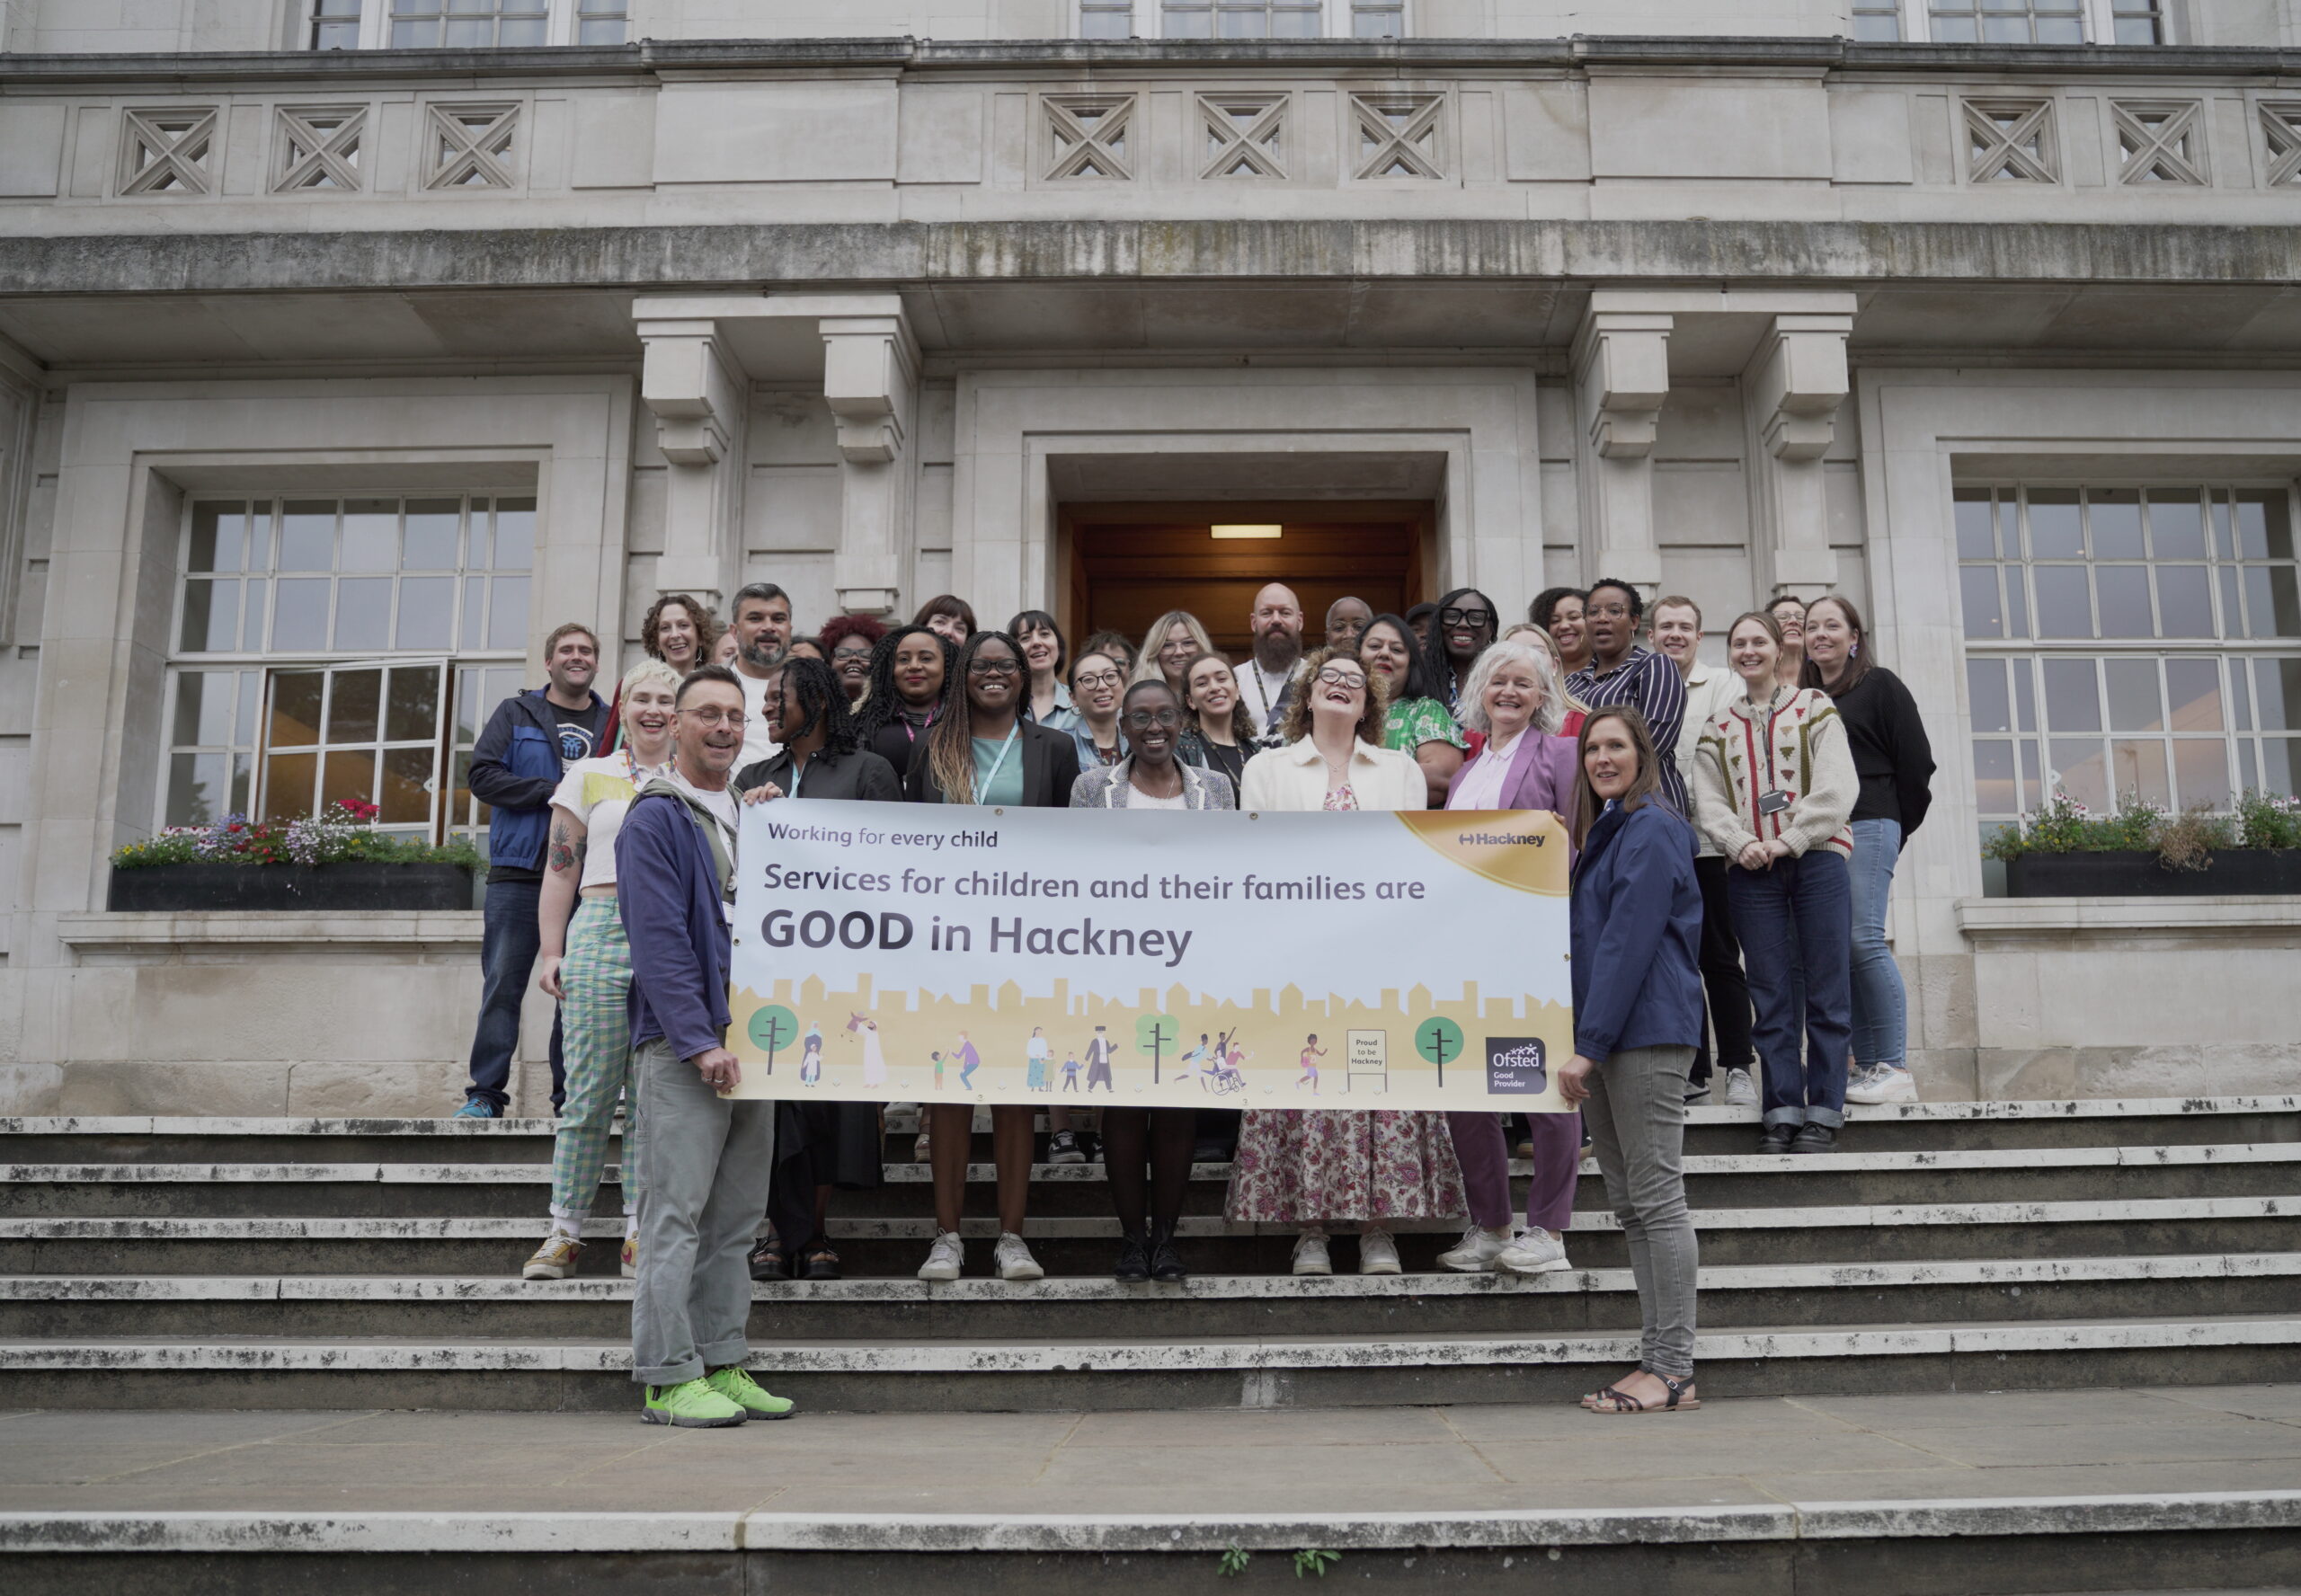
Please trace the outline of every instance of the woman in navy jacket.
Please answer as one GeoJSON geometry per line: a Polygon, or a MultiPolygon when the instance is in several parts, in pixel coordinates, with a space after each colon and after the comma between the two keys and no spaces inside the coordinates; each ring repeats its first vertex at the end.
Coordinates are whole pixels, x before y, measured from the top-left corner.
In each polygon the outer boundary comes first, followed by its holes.
{"type": "Polygon", "coordinates": [[[1701,1406],[1693,1380],[1697,1250],[1682,1180],[1684,1083],[1704,1024],[1699,957],[1703,908],[1693,865],[1697,842],[1690,827],[1660,795],[1661,763],[1643,714],[1632,705],[1593,709],[1579,737],[1573,829],[1579,854],[1573,879],[1570,928],[1576,1056],[1556,1072],[1562,1096],[1580,1104],[1608,1195],[1628,1244],[1644,1321],[1640,1363],[1633,1373],[1584,1398],[1585,1407],[1607,1414],[1685,1411],[1701,1406]]]}

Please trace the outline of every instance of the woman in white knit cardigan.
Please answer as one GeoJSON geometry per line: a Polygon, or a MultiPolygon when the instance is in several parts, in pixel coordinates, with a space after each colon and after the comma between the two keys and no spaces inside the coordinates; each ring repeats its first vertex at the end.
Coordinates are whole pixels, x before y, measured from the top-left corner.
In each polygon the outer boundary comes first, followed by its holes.
{"type": "Polygon", "coordinates": [[[1772,616],[1754,611],[1737,618],[1728,632],[1728,656],[1746,691],[1701,728],[1694,767],[1697,825],[1728,861],[1728,894],[1735,933],[1741,944],[1755,1012],[1754,1040],[1763,1072],[1761,1152],[1808,1154],[1833,1150],[1843,1119],[1851,1033],[1852,835],[1847,822],[1860,789],[1844,725],[1826,694],[1779,683],[1781,632],[1772,616]]]}

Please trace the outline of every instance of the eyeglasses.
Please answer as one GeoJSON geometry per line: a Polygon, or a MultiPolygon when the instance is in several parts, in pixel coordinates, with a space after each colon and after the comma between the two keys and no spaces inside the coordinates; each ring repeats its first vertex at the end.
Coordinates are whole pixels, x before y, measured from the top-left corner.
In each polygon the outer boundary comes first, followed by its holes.
{"type": "Polygon", "coordinates": [[[1073,678],[1073,687],[1079,688],[1099,688],[1117,686],[1124,678],[1116,670],[1080,674],[1073,678]]]}
{"type": "Polygon", "coordinates": [[[1629,617],[1630,612],[1626,603],[1617,602],[1612,605],[1586,607],[1585,619],[1604,618],[1621,619],[1629,617]]]}
{"type": "Polygon", "coordinates": [[[1146,729],[1157,727],[1174,728],[1181,725],[1181,716],[1173,708],[1154,711],[1145,710],[1129,712],[1122,717],[1124,723],[1133,727],[1146,729]]]}
{"type": "Polygon", "coordinates": [[[725,723],[739,727],[744,724],[747,719],[745,713],[740,710],[724,711],[715,708],[698,708],[691,710],[681,709],[675,712],[693,719],[697,724],[706,727],[714,727],[725,723]]]}
{"type": "Polygon", "coordinates": [[[1364,675],[1329,667],[1319,671],[1317,679],[1321,683],[1354,688],[1364,688],[1367,679],[1364,675]]]}
{"type": "Polygon", "coordinates": [[[864,644],[854,647],[842,645],[834,649],[831,657],[835,661],[867,658],[873,652],[871,645],[864,644]]]}
{"type": "Polygon", "coordinates": [[[1493,610],[1482,607],[1467,609],[1448,607],[1438,613],[1442,624],[1449,626],[1462,625],[1483,627],[1490,625],[1496,618],[1493,610]]]}
{"type": "Polygon", "coordinates": [[[990,660],[978,657],[968,665],[969,677],[1019,676],[1022,670],[1019,663],[1012,660],[990,660]]]}

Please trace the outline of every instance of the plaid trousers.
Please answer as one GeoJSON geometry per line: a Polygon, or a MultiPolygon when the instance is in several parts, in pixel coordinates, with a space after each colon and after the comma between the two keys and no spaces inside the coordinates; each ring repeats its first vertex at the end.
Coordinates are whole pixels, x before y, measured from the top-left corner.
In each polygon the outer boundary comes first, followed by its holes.
{"type": "Polygon", "coordinates": [[[551,1211],[558,1219],[587,1217],[603,1175],[608,1142],[619,1095],[628,1098],[621,1161],[621,1195],[625,1213],[635,1212],[639,1195],[637,1094],[632,1084],[626,1002],[631,976],[629,952],[617,902],[611,899],[582,899],[572,921],[560,976],[564,995],[561,1004],[566,1075],[566,1096],[555,1133],[551,1211]]]}

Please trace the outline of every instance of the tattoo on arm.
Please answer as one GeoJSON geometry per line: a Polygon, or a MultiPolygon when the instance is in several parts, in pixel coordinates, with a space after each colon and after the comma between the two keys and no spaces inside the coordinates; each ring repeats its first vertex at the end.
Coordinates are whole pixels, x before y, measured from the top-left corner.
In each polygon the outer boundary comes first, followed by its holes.
{"type": "Polygon", "coordinates": [[[550,835],[548,853],[548,866],[552,871],[564,873],[575,869],[582,856],[581,846],[571,839],[565,821],[555,820],[550,835]]]}

